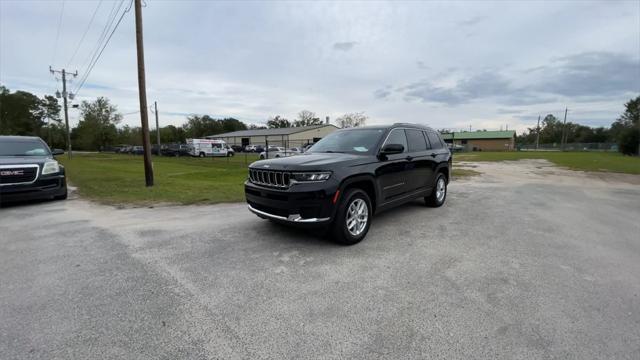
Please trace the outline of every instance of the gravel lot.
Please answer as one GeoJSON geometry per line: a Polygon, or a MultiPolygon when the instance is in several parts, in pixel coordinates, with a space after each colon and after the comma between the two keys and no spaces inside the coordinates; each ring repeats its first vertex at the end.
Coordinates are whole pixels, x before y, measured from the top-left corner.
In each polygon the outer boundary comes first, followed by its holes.
{"type": "Polygon", "coordinates": [[[377,216],[366,240],[356,246],[342,247],[308,233],[271,224],[249,213],[243,204],[120,209],[93,204],[80,199],[0,208],[0,357],[4,359],[70,359],[331,358],[394,359],[417,358],[467,359],[640,359],[640,176],[577,173],[556,168],[541,160],[513,162],[468,164],[485,175],[452,183],[447,204],[441,209],[426,208],[416,202],[377,216]]]}

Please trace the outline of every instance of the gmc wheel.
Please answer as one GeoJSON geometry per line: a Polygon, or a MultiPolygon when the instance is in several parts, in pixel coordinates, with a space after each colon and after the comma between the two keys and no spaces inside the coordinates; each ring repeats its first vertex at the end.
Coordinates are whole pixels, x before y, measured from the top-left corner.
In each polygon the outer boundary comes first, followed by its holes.
{"type": "Polygon", "coordinates": [[[352,245],[361,241],[366,235],[369,230],[373,213],[370,199],[367,193],[360,189],[355,188],[347,190],[341,198],[333,225],[333,237],[335,241],[345,245],[352,245]]]}
{"type": "Polygon", "coordinates": [[[200,152],[199,155],[199,157],[204,158],[205,157],[205,153],[204,152],[200,152]]]}

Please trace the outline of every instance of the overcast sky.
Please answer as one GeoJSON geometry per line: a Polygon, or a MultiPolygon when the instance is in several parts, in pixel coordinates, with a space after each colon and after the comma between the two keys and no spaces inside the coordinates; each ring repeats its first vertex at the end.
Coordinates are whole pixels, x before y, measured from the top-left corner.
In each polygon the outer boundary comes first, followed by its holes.
{"type": "MultiPolygon", "coordinates": [[[[608,126],[623,110],[623,103],[640,93],[640,1],[405,2],[224,2],[147,0],[143,9],[148,102],[159,101],[161,124],[182,124],[188,114],[207,114],[218,117],[231,116],[257,125],[278,114],[291,119],[303,108],[333,119],[346,112],[363,112],[370,117],[369,123],[416,122],[438,128],[497,129],[504,127],[521,130],[534,125],[538,115],[552,113],[560,117],[568,106],[568,120],[592,126],[608,126]]],[[[62,87],[48,72],[49,65],[85,73],[87,59],[95,47],[113,8],[123,13],[131,1],[66,1],[60,18],[63,1],[22,1],[0,0],[0,83],[12,90],[21,89],[44,95],[62,87]]],[[[76,102],[106,95],[124,114],[138,110],[134,17],[132,9],[124,18],[79,93],[76,102]]],[[[139,125],[139,114],[125,115],[124,124],[139,125]]],[[[69,86],[73,91],[79,83],[80,76],[69,86]]],[[[77,110],[71,110],[73,123],[77,121],[77,110]]]]}

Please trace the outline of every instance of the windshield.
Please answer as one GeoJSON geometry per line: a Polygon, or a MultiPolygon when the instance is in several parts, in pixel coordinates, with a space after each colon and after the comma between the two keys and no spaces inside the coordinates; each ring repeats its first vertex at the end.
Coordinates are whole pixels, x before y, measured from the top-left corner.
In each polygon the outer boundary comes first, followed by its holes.
{"type": "Polygon", "coordinates": [[[0,140],[0,156],[47,156],[51,154],[47,146],[41,141],[35,139],[33,140],[0,140]]]}
{"type": "Polygon", "coordinates": [[[385,129],[354,129],[345,131],[336,131],[325,137],[311,147],[308,151],[310,153],[340,153],[363,154],[370,154],[378,143],[385,129]]]}

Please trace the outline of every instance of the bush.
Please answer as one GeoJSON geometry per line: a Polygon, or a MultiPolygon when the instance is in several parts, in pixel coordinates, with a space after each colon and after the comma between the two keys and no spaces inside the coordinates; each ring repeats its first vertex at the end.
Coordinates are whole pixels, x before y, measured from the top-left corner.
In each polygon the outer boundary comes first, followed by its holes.
{"type": "Polygon", "coordinates": [[[621,131],[618,142],[620,152],[621,152],[625,155],[638,155],[638,149],[640,142],[640,131],[635,127],[630,127],[632,128],[627,128],[621,131]]]}

